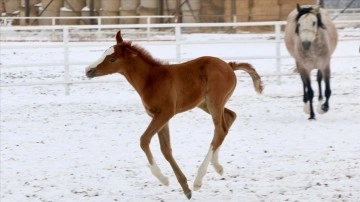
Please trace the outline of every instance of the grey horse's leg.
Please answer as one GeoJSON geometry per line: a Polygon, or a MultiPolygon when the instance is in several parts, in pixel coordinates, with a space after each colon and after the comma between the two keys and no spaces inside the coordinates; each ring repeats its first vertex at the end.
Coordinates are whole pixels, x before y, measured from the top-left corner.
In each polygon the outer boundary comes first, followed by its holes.
{"type": "Polygon", "coordinates": [[[321,109],[323,112],[324,113],[328,111],[329,109],[329,99],[331,95],[330,80],[330,73],[331,75],[329,64],[326,69],[324,71],[325,90],[325,96],[326,100],[325,100],[324,104],[321,105],[321,109]]]}
{"type": "Polygon", "coordinates": [[[306,85],[304,81],[305,80],[301,80],[303,81],[303,97],[304,107],[304,111],[306,114],[310,114],[310,108],[308,102],[307,90],[306,85]]]}
{"type": "Polygon", "coordinates": [[[305,73],[306,75],[306,71],[302,68],[298,62],[296,62],[297,69],[300,74],[303,85],[303,95],[304,109],[303,107],[304,113],[309,114],[310,114],[310,104],[308,103],[309,97],[308,99],[307,91],[306,80],[303,79],[306,78],[305,73]]]}
{"type": "Polygon", "coordinates": [[[317,80],[318,84],[319,94],[318,100],[321,101],[323,100],[322,88],[321,84],[323,76],[321,70],[318,70],[317,75],[317,80]]]}
{"type": "Polygon", "coordinates": [[[300,74],[303,82],[304,92],[304,104],[307,105],[307,101],[309,101],[309,103],[310,115],[309,120],[311,120],[315,119],[315,114],[313,108],[313,97],[314,95],[313,90],[311,86],[310,73],[306,71],[304,71],[300,72],[300,74]]]}

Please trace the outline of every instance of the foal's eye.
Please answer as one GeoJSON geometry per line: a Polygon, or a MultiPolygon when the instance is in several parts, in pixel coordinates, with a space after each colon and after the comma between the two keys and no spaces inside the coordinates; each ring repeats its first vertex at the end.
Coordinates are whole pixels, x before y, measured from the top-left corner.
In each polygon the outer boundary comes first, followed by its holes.
{"type": "Polygon", "coordinates": [[[109,61],[110,63],[114,63],[116,61],[115,58],[110,58],[109,61]]]}
{"type": "Polygon", "coordinates": [[[313,26],[317,25],[316,24],[315,20],[313,23],[313,26]]]}

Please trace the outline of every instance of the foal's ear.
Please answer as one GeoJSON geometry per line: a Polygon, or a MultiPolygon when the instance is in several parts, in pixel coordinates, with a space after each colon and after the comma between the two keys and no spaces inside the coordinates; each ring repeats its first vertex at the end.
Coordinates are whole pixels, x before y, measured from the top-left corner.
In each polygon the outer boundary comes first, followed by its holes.
{"type": "Polygon", "coordinates": [[[297,10],[299,14],[301,9],[301,8],[299,4],[297,2],[297,10]]]}
{"type": "Polygon", "coordinates": [[[122,42],[123,42],[122,36],[121,35],[121,31],[118,31],[116,35],[116,39],[117,43],[118,44],[122,42]]]}

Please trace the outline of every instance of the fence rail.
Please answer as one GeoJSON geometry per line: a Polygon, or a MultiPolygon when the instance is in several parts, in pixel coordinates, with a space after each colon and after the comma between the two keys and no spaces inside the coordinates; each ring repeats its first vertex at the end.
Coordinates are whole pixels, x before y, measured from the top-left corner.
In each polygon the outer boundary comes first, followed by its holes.
{"type": "MultiPolygon", "coordinates": [[[[209,42],[197,41],[187,41],[182,39],[185,31],[184,30],[191,28],[220,28],[241,29],[242,27],[257,26],[270,26],[274,27],[273,36],[272,40],[254,39],[250,39],[251,43],[270,43],[274,44],[274,56],[256,56],[223,58],[221,59],[228,60],[253,59],[274,59],[276,62],[276,73],[278,78],[278,82],[280,85],[281,60],[290,56],[281,56],[280,46],[283,42],[281,27],[286,24],[286,22],[280,21],[273,21],[271,22],[255,22],[233,23],[181,23],[159,24],[133,24],[111,25],[69,25],[39,26],[7,26],[1,27],[1,35],[0,39],[2,42],[1,49],[23,49],[27,47],[22,44],[7,44],[6,41],[11,41],[6,38],[6,33],[26,31],[46,31],[58,33],[61,33],[61,42],[53,44],[42,43],[35,47],[28,47],[31,48],[39,48],[43,47],[52,48],[60,48],[64,51],[63,62],[40,63],[32,64],[19,63],[17,64],[1,64],[0,68],[30,67],[51,66],[64,66],[64,80],[60,82],[49,82],[10,84],[1,84],[1,87],[12,86],[63,84],[66,88],[66,94],[69,94],[69,85],[81,83],[90,83],[87,81],[74,81],[70,79],[69,70],[70,66],[75,65],[86,65],[85,63],[73,62],[69,61],[70,48],[92,46],[91,44],[82,44],[71,42],[70,38],[71,30],[76,30],[77,33],[81,30],[93,30],[96,32],[101,34],[103,30],[112,29],[120,29],[124,30],[129,29],[133,29],[137,30],[142,29],[146,35],[146,39],[149,40],[151,34],[160,29],[169,29],[173,30],[172,40],[162,41],[148,41],[147,44],[154,45],[171,45],[175,46],[175,58],[167,59],[171,62],[176,63],[189,59],[181,57],[181,50],[184,45],[199,44],[225,44],[229,43],[234,44],[244,43],[244,41],[225,40],[209,42]]],[[[336,21],[336,23],[345,24],[360,24],[360,20],[356,21],[352,20],[353,21],[336,21]]],[[[343,57],[359,57],[356,55],[348,55],[343,57]]]]}
{"type": "Polygon", "coordinates": [[[116,19],[123,20],[134,19],[138,19],[140,23],[143,22],[146,22],[142,24],[151,24],[152,20],[157,19],[162,19],[160,20],[169,19],[175,19],[175,15],[163,15],[159,16],[157,15],[153,16],[149,16],[143,15],[145,16],[60,16],[62,17],[56,16],[43,17],[39,16],[33,17],[10,16],[5,16],[0,18],[0,25],[3,25],[10,26],[14,20],[32,20],[36,21],[43,20],[51,20],[51,26],[59,25],[59,21],[62,20],[71,20],[69,19],[76,20],[92,20],[92,19],[96,21],[95,25],[103,25],[106,23],[103,23],[105,19],[116,19]],[[140,20],[144,19],[144,21],[140,20]]]}

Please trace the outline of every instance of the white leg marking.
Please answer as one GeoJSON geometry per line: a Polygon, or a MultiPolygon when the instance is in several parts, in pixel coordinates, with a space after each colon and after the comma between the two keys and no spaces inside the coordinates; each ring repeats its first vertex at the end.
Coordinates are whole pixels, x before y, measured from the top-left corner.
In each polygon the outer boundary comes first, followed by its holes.
{"type": "Polygon", "coordinates": [[[153,165],[149,165],[150,169],[152,173],[163,185],[168,186],[169,184],[168,178],[163,175],[160,169],[157,165],[155,161],[153,159],[153,165]]]}
{"type": "Polygon", "coordinates": [[[310,102],[306,102],[305,104],[304,102],[304,110],[305,114],[310,114],[310,102]]]}
{"type": "Polygon", "coordinates": [[[217,148],[213,154],[211,161],[213,165],[213,166],[218,174],[223,175],[223,167],[224,166],[220,165],[218,158],[218,156],[220,148],[219,146],[218,150],[217,148]]]}
{"type": "Polygon", "coordinates": [[[213,150],[211,145],[210,148],[204,160],[200,166],[198,170],[198,172],[196,178],[194,182],[194,188],[192,188],[196,191],[200,189],[202,185],[202,180],[205,175],[207,171],[207,168],[213,155],[213,150]]]}

